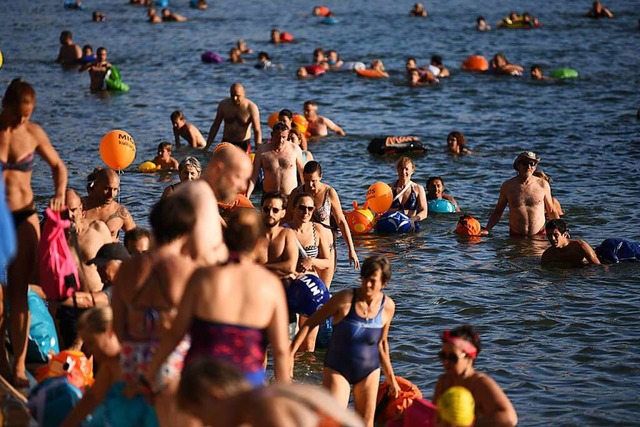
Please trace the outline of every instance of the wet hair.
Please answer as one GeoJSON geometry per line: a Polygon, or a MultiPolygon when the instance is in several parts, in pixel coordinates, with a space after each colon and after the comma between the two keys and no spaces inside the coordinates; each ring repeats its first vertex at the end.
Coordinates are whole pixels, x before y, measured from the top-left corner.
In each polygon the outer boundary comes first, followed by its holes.
{"type": "Polygon", "coordinates": [[[272,130],[272,133],[276,132],[282,132],[290,129],[285,124],[281,122],[277,122],[274,126],[272,130]]]}
{"type": "Polygon", "coordinates": [[[165,142],[167,141],[159,143],[158,147],[158,151],[160,151],[164,149],[165,147],[170,153],[172,150],[172,144],[169,142],[165,142]]]}
{"type": "Polygon", "coordinates": [[[136,227],[126,232],[124,236],[124,246],[128,248],[130,242],[138,241],[144,238],[150,238],[151,234],[146,228],[140,227],[136,227]]]}
{"type": "Polygon", "coordinates": [[[437,176],[432,176],[428,178],[426,182],[427,187],[429,187],[430,184],[436,180],[440,180],[444,187],[444,181],[441,177],[437,176]]]}
{"type": "Polygon", "coordinates": [[[68,30],[65,30],[60,33],[60,38],[63,39],[72,39],[72,32],[68,30]]]}
{"type": "Polygon", "coordinates": [[[231,252],[242,253],[248,253],[252,251],[258,241],[265,233],[263,222],[256,210],[250,209],[237,209],[232,211],[230,216],[227,221],[227,227],[223,232],[223,237],[226,244],[231,252]]]}
{"type": "Polygon", "coordinates": [[[193,361],[193,363],[186,364],[182,372],[177,394],[178,406],[184,410],[195,404],[202,405],[206,402],[210,401],[212,397],[211,393],[214,389],[224,396],[233,396],[251,388],[251,387],[237,367],[219,359],[201,357],[193,361]]]}
{"type": "Polygon", "coordinates": [[[283,208],[284,206],[285,208],[288,200],[288,198],[284,193],[278,192],[264,192],[261,198],[260,206],[264,206],[265,203],[269,200],[278,199],[282,201],[283,208]]]}
{"type": "Polygon", "coordinates": [[[293,207],[297,206],[301,199],[304,198],[311,198],[313,201],[313,197],[310,194],[303,191],[303,192],[298,193],[295,197],[293,201],[293,207]]]}
{"type": "Polygon", "coordinates": [[[431,63],[432,63],[437,66],[442,66],[442,57],[439,55],[435,55],[431,56],[431,63]]]}
{"type": "Polygon", "coordinates": [[[258,55],[258,59],[262,59],[261,58],[266,60],[270,60],[270,58],[267,52],[261,51],[258,55]]]}
{"type": "Polygon", "coordinates": [[[301,142],[304,136],[302,132],[295,126],[293,126],[290,130],[289,135],[295,134],[298,138],[301,142]]]}
{"type": "Polygon", "coordinates": [[[83,329],[93,334],[104,333],[112,329],[113,319],[113,312],[111,306],[106,306],[102,307],[93,307],[82,313],[78,320],[78,329],[83,329]]]}
{"type": "Polygon", "coordinates": [[[196,169],[196,170],[199,176],[201,174],[202,168],[201,164],[197,158],[193,156],[187,156],[186,158],[181,161],[178,168],[180,174],[186,167],[191,166],[196,169]]]}
{"type": "Polygon", "coordinates": [[[293,114],[291,110],[287,109],[283,109],[279,112],[278,116],[279,118],[284,116],[285,117],[289,117],[287,118],[292,119],[293,118],[293,114]]]}
{"type": "Polygon", "coordinates": [[[93,51],[93,49],[91,45],[87,44],[82,47],[82,51],[89,50],[93,51]]]}
{"type": "Polygon", "coordinates": [[[314,57],[318,56],[320,54],[324,55],[325,53],[324,49],[319,47],[315,49],[314,49],[313,53],[314,57]]]}
{"type": "Polygon", "coordinates": [[[361,278],[369,278],[378,271],[381,271],[382,275],[382,282],[384,287],[388,283],[391,277],[391,271],[390,264],[387,258],[382,256],[371,256],[364,260],[361,266],[361,270],[360,274],[361,278]]]}
{"type": "Polygon", "coordinates": [[[174,122],[180,119],[184,119],[184,116],[181,110],[176,110],[172,112],[170,116],[171,121],[174,122]]]}
{"type": "Polygon", "coordinates": [[[485,20],[484,16],[479,16],[476,18],[476,22],[479,23],[482,21],[486,21],[485,20]]]}
{"type": "Polygon", "coordinates": [[[20,78],[17,78],[12,80],[8,86],[2,99],[2,106],[3,108],[17,107],[25,103],[30,102],[35,103],[36,93],[33,87],[28,83],[20,78]]]}
{"type": "Polygon", "coordinates": [[[414,171],[415,169],[415,165],[412,159],[406,156],[402,156],[398,161],[396,164],[396,168],[398,168],[407,164],[410,164],[412,167],[414,171]]]}
{"type": "Polygon", "coordinates": [[[537,64],[533,64],[530,68],[530,71],[539,70],[541,71],[541,66],[537,64]]]}
{"type": "Polygon", "coordinates": [[[326,52],[328,57],[330,55],[328,54],[335,53],[339,60],[339,55],[337,51],[335,49],[331,49],[326,52]]]}
{"type": "Polygon", "coordinates": [[[405,62],[413,61],[416,62],[416,58],[414,57],[408,57],[405,62]]]}
{"type": "Polygon", "coordinates": [[[464,136],[461,132],[457,131],[453,131],[449,133],[447,137],[447,142],[450,137],[455,137],[458,143],[458,144],[461,148],[465,148],[467,144],[466,138],[464,136]]]}
{"type": "Polygon", "coordinates": [[[561,219],[552,219],[547,222],[545,226],[545,230],[547,234],[551,234],[552,231],[556,229],[561,233],[565,233],[569,231],[566,222],[561,219]]]}
{"type": "Polygon", "coordinates": [[[107,49],[104,47],[98,47],[96,51],[97,54],[102,51],[104,51],[106,54],[107,49]]]}
{"type": "Polygon", "coordinates": [[[477,350],[477,355],[479,355],[481,351],[481,341],[479,335],[476,330],[475,327],[469,324],[466,324],[450,330],[450,337],[454,337],[461,338],[469,342],[475,346],[477,350]]]}
{"type": "Polygon", "coordinates": [[[172,194],[172,196],[163,198],[152,207],[149,217],[149,221],[152,227],[153,235],[155,240],[158,245],[169,243],[191,232],[196,224],[197,216],[194,205],[190,198],[185,195],[179,194],[172,194]]]}
{"type": "Polygon", "coordinates": [[[315,161],[310,161],[305,164],[303,171],[303,174],[312,174],[317,172],[321,177],[322,175],[322,168],[319,162],[315,161]]]}

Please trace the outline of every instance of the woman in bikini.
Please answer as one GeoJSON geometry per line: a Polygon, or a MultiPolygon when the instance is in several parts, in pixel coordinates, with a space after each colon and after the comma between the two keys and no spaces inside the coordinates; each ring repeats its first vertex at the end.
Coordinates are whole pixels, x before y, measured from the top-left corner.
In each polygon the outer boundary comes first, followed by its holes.
{"type": "Polygon", "coordinates": [[[171,329],[162,335],[159,347],[142,381],[155,386],[155,377],[167,358],[188,332],[191,336],[191,346],[185,360],[185,367],[202,357],[224,359],[241,370],[246,380],[254,386],[261,386],[267,379],[264,365],[266,345],[270,343],[276,381],[287,382],[291,379],[288,354],[288,318],[286,300],[282,283],[274,274],[254,262],[254,252],[259,241],[265,234],[262,221],[258,213],[251,209],[240,209],[232,212],[224,232],[224,238],[230,252],[229,260],[226,265],[215,265],[199,268],[191,275],[171,329]]]}
{"type": "Polygon", "coordinates": [[[374,256],[366,259],[361,266],[361,287],[343,290],[334,296],[311,316],[296,336],[291,346],[292,358],[312,328],[328,318],[333,316],[334,332],[324,361],[323,384],[345,408],[348,404],[351,386],[353,386],[354,403],[355,409],[364,419],[367,427],[373,427],[374,417],[381,367],[389,384],[389,396],[396,398],[400,389],[395,377],[391,363],[387,336],[395,310],[395,302],[381,291],[390,280],[391,272],[388,260],[380,256],[374,256]]]}
{"type": "MultiPolygon", "coordinates": [[[[332,216],[343,235],[349,251],[349,260],[357,270],[359,267],[359,262],[349,227],[341,207],[340,199],[336,190],[330,186],[321,182],[322,176],[322,169],[320,164],[315,161],[310,161],[304,166],[303,175],[305,183],[292,191],[289,200],[294,200],[298,194],[306,193],[312,197],[314,209],[312,216],[312,220],[317,223],[322,225],[327,229],[331,229],[333,234],[329,249],[331,253],[329,257],[333,260],[332,265],[328,269],[319,271],[318,274],[329,290],[336,268],[337,262],[337,253],[335,245],[336,239],[336,230],[331,228],[330,221],[332,216]]],[[[288,209],[286,218],[293,218],[295,210],[295,206],[293,209],[288,209]]]]}
{"type": "MultiPolygon", "coordinates": [[[[151,210],[150,220],[156,245],[152,250],[123,263],[115,279],[112,304],[114,313],[114,329],[122,345],[121,360],[124,380],[130,383],[136,383],[139,376],[145,373],[158,347],[160,338],[170,330],[177,314],[177,309],[184,293],[187,282],[196,265],[190,254],[189,241],[196,219],[195,209],[190,199],[181,193],[159,201],[151,210]]],[[[154,399],[154,404],[161,426],[188,425],[186,414],[178,414],[175,395],[185,357],[190,345],[189,337],[185,337],[175,347],[154,379],[158,392],[154,399]]]]}
{"type": "Polygon", "coordinates": [[[397,168],[398,180],[389,184],[392,189],[394,198],[391,207],[388,211],[400,211],[409,217],[411,224],[411,229],[414,230],[417,223],[427,218],[428,213],[427,208],[426,194],[424,187],[411,181],[411,177],[415,171],[415,166],[413,162],[409,157],[402,156],[397,163],[397,168]]]}
{"type": "MultiPolygon", "coordinates": [[[[31,182],[35,151],[50,166],[54,184],[55,194],[48,205],[55,211],[60,211],[64,208],[67,179],[67,170],[43,129],[29,120],[36,104],[36,92],[30,84],[20,79],[14,79],[7,88],[2,101],[2,109],[0,113],[0,166],[5,187],[7,204],[12,213],[18,243],[16,256],[8,269],[8,300],[11,307],[10,334],[15,361],[12,373],[14,385],[20,387],[28,385],[25,369],[29,315],[27,301],[28,283],[35,283],[33,275],[36,269],[38,243],[40,235],[40,229],[31,182]]],[[[3,345],[0,360],[0,370],[3,375],[8,375],[4,350],[3,345]]],[[[2,317],[3,311],[0,307],[0,330],[4,331],[2,317]]],[[[0,300],[3,291],[0,287],[0,300]]]]}
{"type": "Polygon", "coordinates": [[[442,336],[442,350],[437,354],[444,367],[445,373],[440,376],[436,385],[433,399],[434,403],[452,386],[463,386],[471,392],[475,401],[475,426],[506,426],[511,427],[517,425],[518,420],[516,412],[508,397],[496,382],[485,374],[476,372],[473,365],[481,349],[480,337],[472,325],[464,325],[450,331],[446,330],[442,336]]]}

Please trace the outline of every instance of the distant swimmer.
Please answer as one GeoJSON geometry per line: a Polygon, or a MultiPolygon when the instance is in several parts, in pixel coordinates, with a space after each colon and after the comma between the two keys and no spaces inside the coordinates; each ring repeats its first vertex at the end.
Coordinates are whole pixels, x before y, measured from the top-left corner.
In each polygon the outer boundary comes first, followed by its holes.
{"type": "Polygon", "coordinates": [[[238,81],[230,87],[230,97],[223,100],[219,103],[214,121],[210,129],[205,150],[206,152],[213,142],[223,121],[224,125],[222,141],[230,143],[239,147],[246,152],[250,151],[251,130],[253,129],[254,140],[256,149],[262,144],[262,136],[259,111],[257,105],[246,97],[245,89],[238,81]]]}
{"type": "Polygon", "coordinates": [[[433,55],[430,61],[430,65],[438,70],[438,74],[435,74],[436,76],[442,78],[451,76],[449,71],[443,64],[443,60],[441,56],[439,55],[433,55]]]}
{"type": "Polygon", "coordinates": [[[542,70],[540,65],[535,64],[531,66],[530,71],[530,75],[533,80],[551,80],[551,78],[543,75],[542,70]]]}
{"type": "Polygon", "coordinates": [[[494,210],[490,216],[483,234],[487,234],[500,220],[505,208],[509,205],[509,221],[510,235],[531,237],[544,234],[545,210],[550,219],[557,219],[558,215],[553,204],[549,185],[544,179],[536,177],[532,174],[541,160],[532,151],[526,151],[519,154],[512,165],[518,175],[504,182],[501,187],[498,201],[494,210]]]}
{"type": "Polygon", "coordinates": [[[157,14],[157,12],[156,8],[152,7],[151,7],[147,9],[148,22],[151,23],[160,23],[163,21],[162,20],[161,16],[157,14]]]}
{"type": "Polygon", "coordinates": [[[306,101],[303,106],[304,115],[308,122],[308,129],[307,129],[311,136],[328,136],[328,129],[342,136],[346,135],[342,128],[329,119],[318,114],[318,106],[316,102],[312,101],[306,101]]]}
{"type": "Polygon", "coordinates": [[[570,239],[569,231],[566,222],[560,219],[555,219],[547,222],[545,228],[547,238],[551,246],[544,251],[541,258],[541,264],[544,266],[552,265],[570,267],[582,266],[591,264],[600,265],[600,262],[593,248],[586,242],[582,240],[570,239]]]}
{"type": "Polygon", "coordinates": [[[427,194],[426,196],[427,200],[439,200],[443,199],[446,200],[455,206],[455,212],[460,212],[460,209],[454,197],[448,194],[444,194],[445,187],[443,178],[437,176],[433,176],[428,178],[426,184],[427,190],[427,194]]]}
{"type": "Polygon", "coordinates": [[[341,68],[344,64],[344,61],[340,59],[340,58],[337,51],[333,49],[327,51],[327,65],[328,63],[330,69],[337,69],[341,68]]]}
{"type": "Polygon", "coordinates": [[[491,28],[489,24],[488,24],[483,16],[479,16],[476,20],[476,29],[479,31],[487,31],[491,30],[491,28]]]}
{"type": "Polygon", "coordinates": [[[502,53],[497,53],[491,60],[489,65],[489,69],[492,73],[499,74],[505,74],[510,75],[521,76],[524,69],[522,66],[508,62],[505,55],[502,53]]]}
{"type": "Polygon", "coordinates": [[[100,92],[106,90],[105,81],[106,76],[112,65],[112,64],[107,61],[107,50],[103,47],[99,47],[96,52],[96,62],[88,63],[80,67],[78,71],[81,72],[88,71],[90,78],[90,88],[91,92],[100,92]]]}
{"type": "Polygon", "coordinates": [[[183,113],[179,109],[172,112],[170,117],[172,124],[176,147],[181,147],[181,138],[185,139],[189,145],[195,148],[202,148],[206,146],[206,141],[198,128],[194,125],[186,121],[183,113]]]}
{"type": "Polygon", "coordinates": [[[67,30],[61,32],[59,40],[61,45],[55,62],[65,67],[71,67],[78,64],[82,56],[82,51],[79,45],[73,41],[71,31],[65,31],[67,30]]]}
{"type": "Polygon", "coordinates": [[[614,17],[613,13],[598,0],[593,2],[592,7],[586,15],[587,17],[594,18],[612,18],[614,17]]]}
{"type": "Polygon", "coordinates": [[[426,9],[424,8],[423,4],[418,2],[414,4],[413,8],[410,10],[409,14],[410,16],[421,17],[427,17],[428,13],[426,9]]]}
{"type": "Polygon", "coordinates": [[[458,131],[453,131],[448,134],[447,139],[447,148],[449,152],[455,155],[466,154],[472,153],[468,148],[466,139],[462,133],[458,131]]]}
{"type": "Polygon", "coordinates": [[[239,49],[241,54],[249,54],[253,53],[253,50],[248,46],[244,40],[241,39],[237,41],[236,48],[239,49]]]}
{"type": "Polygon", "coordinates": [[[97,61],[96,60],[96,58],[93,52],[93,50],[92,46],[87,44],[82,47],[82,56],[79,62],[83,65],[97,61]]]}
{"type": "Polygon", "coordinates": [[[171,156],[172,150],[172,144],[169,142],[161,142],[158,146],[157,156],[151,161],[164,170],[178,170],[179,163],[176,159],[171,156]]]}
{"type": "Polygon", "coordinates": [[[229,54],[229,62],[234,63],[244,63],[247,61],[241,57],[241,50],[235,47],[230,49],[229,54]]]}
{"type": "Polygon", "coordinates": [[[107,20],[108,19],[106,14],[102,12],[98,11],[94,11],[92,14],[92,21],[95,22],[106,22],[107,20]]]}
{"type": "Polygon", "coordinates": [[[187,21],[187,18],[182,15],[179,14],[174,12],[167,8],[163,8],[161,14],[161,18],[163,22],[183,22],[187,21]]]}

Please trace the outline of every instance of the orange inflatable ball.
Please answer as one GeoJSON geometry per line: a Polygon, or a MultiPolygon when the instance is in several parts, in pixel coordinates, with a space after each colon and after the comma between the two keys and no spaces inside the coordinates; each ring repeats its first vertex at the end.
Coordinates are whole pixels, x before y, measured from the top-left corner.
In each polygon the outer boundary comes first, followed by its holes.
{"type": "Polygon", "coordinates": [[[100,156],[106,165],[115,170],[121,170],[126,168],[132,163],[135,158],[136,152],[136,148],[134,140],[127,132],[120,130],[112,130],[103,137],[100,144],[100,156]]]}
{"type": "Polygon", "coordinates": [[[467,71],[484,71],[488,70],[488,64],[487,60],[483,56],[477,55],[473,55],[466,58],[462,63],[461,68],[467,71]]]}
{"type": "Polygon", "coordinates": [[[352,234],[363,234],[369,232],[373,228],[374,224],[374,216],[372,212],[368,209],[361,209],[348,212],[345,215],[349,228],[352,234]]]}
{"type": "Polygon", "coordinates": [[[294,39],[293,35],[291,33],[287,32],[281,32],[280,39],[281,37],[281,42],[292,42],[294,39]]]}
{"type": "Polygon", "coordinates": [[[300,132],[305,133],[307,132],[308,126],[308,122],[306,118],[302,115],[298,114],[294,114],[292,118],[292,122],[300,132]]]}
{"type": "Polygon", "coordinates": [[[278,121],[279,117],[279,113],[277,112],[273,112],[275,113],[270,114],[268,118],[268,126],[271,128],[273,128],[278,121]]]}
{"type": "Polygon", "coordinates": [[[374,213],[378,214],[386,212],[390,208],[393,201],[393,193],[391,187],[387,184],[383,182],[376,182],[369,187],[366,194],[366,201],[368,202],[368,206],[374,213]]]}

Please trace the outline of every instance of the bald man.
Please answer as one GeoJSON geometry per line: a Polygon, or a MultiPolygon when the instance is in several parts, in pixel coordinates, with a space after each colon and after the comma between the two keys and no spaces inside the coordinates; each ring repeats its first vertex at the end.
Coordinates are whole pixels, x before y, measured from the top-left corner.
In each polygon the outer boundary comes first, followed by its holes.
{"type": "Polygon", "coordinates": [[[88,220],[97,220],[105,222],[109,229],[112,237],[112,242],[117,242],[120,229],[122,229],[126,232],[136,227],[135,223],[127,208],[115,201],[120,185],[120,179],[117,173],[112,169],[106,168],[97,171],[90,175],[90,180],[87,186],[88,195],[81,199],[87,221],[88,220]]]}
{"type": "Polygon", "coordinates": [[[217,149],[211,157],[203,176],[204,180],[209,184],[217,200],[222,203],[229,203],[234,201],[237,194],[246,192],[248,182],[252,172],[252,165],[248,155],[240,149],[233,146],[217,149]]]}
{"type": "Polygon", "coordinates": [[[235,82],[230,89],[230,97],[223,100],[219,103],[214,121],[210,129],[205,150],[206,152],[213,142],[224,119],[224,126],[222,140],[228,142],[237,146],[247,153],[250,152],[250,148],[251,128],[253,131],[256,150],[262,144],[262,140],[259,110],[255,103],[246,98],[245,90],[241,83],[235,82]]]}

